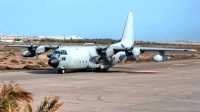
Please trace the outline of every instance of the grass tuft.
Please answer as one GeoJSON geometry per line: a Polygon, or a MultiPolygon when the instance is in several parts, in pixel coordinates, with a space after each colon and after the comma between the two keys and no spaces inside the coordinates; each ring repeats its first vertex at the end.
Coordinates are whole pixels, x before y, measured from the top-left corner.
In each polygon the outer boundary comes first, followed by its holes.
{"type": "Polygon", "coordinates": [[[32,109],[30,103],[31,102],[33,101],[33,96],[34,96],[33,94],[26,91],[20,88],[20,86],[11,81],[8,85],[4,83],[3,84],[2,86],[1,84],[0,95],[0,111],[3,112],[20,112],[18,111],[23,110],[27,112],[32,112],[32,109]]]}
{"type": "Polygon", "coordinates": [[[65,103],[62,102],[58,102],[58,101],[60,97],[59,96],[55,96],[53,99],[51,96],[47,96],[43,99],[45,100],[41,102],[39,108],[38,106],[38,110],[35,112],[56,112],[54,111],[59,110],[57,109],[65,103]]]}
{"type": "Polygon", "coordinates": [[[14,52],[10,51],[12,52],[7,53],[10,55],[16,56],[14,52]]]}

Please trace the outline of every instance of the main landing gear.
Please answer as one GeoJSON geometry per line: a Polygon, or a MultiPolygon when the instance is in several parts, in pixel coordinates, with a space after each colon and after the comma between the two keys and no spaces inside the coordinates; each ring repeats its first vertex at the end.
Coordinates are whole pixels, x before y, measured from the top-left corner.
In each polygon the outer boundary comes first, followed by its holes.
{"type": "Polygon", "coordinates": [[[64,74],[65,72],[65,70],[63,69],[59,69],[58,72],[60,74],[64,74]]]}
{"type": "Polygon", "coordinates": [[[98,72],[107,72],[108,69],[101,69],[99,68],[95,70],[98,72]]]}

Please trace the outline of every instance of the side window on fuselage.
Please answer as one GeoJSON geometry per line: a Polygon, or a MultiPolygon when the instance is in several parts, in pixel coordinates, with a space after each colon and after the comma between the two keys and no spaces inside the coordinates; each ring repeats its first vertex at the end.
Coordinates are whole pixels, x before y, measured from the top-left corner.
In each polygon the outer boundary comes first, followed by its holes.
{"type": "Polygon", "coordinates": [[[62,56],[62,60],[65,60],[67,58],[63,57],[62,56]]]}

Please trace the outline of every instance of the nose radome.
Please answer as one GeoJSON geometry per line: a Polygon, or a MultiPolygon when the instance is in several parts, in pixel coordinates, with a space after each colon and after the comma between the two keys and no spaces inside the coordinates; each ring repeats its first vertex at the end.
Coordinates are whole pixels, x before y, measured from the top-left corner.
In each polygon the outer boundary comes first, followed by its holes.
{"type": "Polygon", "coordinates": [[[49,59],[48,63],[51,67],[56,68],[58,67],[59,63],[59,62],[58,58],[52,57],[54,58],[49,59]]]}

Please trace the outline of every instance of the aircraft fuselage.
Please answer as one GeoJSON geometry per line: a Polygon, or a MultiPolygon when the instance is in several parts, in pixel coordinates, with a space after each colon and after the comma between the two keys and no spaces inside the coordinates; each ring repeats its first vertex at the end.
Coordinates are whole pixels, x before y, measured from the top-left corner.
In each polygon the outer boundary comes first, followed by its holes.
{"type": "MultiPolygon", "coordinates": [[[[55,50],[51,56],[50,60],[48,61],[49,65],[53,67],[53,68],[69,70],[78,69],[98,68],[103,69],[110,69],[108,68],[116,64],[119,60],[119,58],[114,58],[117,56],[115,55],[111,56],[111,61],[109,61],[104,57],[100,57],[99,61],[94,59],[99,55],[96,50],[96,48],[95,46],[93,47],[82,46],[78,47],[74,46],[70,47],[71,46],[64,46],[66,47],[61,47],[55,50]]],[[[122,53],[124,54],[123,51],[122,53]]]]}

